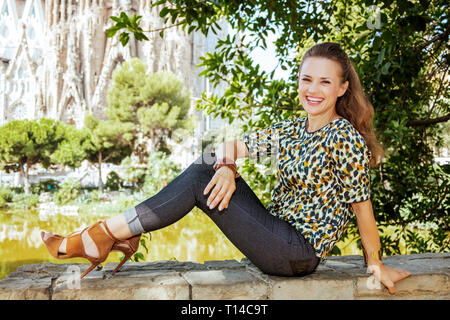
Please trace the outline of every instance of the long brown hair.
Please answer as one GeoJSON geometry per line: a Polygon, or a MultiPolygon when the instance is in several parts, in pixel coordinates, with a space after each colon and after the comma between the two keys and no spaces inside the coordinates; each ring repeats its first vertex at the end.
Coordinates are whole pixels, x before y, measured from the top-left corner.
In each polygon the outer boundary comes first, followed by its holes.
{"type": "Polygon", "coordinates": [[[374,109],[364,92],[358,75],[349,57],[338,43],[325,42],[313,46],[306,52],[302,59],[299,69],[300,71],[305,60],[310,57],[323,57],[335,61],[341,65],[343,82],[348,81],[349,85],[344,95],[338,98],[336,104],[336,113],[348,120],[363,137],[371,153],[370,166],[377,166],[384,156],[384,151],[382,146],[377,140],[375,132],[373,127],[374,109]]]}

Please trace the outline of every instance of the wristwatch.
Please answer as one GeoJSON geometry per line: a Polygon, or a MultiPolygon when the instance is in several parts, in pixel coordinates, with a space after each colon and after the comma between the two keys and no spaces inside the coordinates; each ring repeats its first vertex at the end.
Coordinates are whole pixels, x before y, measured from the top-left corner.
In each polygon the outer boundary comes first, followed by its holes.
{"type": "Polygon", "coordinates": [[[224,166],[228,167],[232,170],[235,175],[235,178],[237,178],[241,175],[238,173],[237,174],[236,166],[235,162],[231,159],[226,157],[222,157],[217,160],[213,167],[214,171],[216,171],[220,168],[224,166]]]}

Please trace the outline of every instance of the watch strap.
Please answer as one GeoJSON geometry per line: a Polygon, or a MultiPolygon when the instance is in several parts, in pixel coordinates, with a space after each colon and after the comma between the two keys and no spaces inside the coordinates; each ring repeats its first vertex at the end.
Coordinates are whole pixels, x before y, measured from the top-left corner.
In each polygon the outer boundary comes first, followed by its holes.
{"type": "Polygon", "coordinates": [[[237,171],[235,162],[231,159],[226,157],[222,157],[222,158],[217,159],[216,163],[214,164],[213,169],[216,171],[220,168],[224,166],[228,167],[232,170],[235,175],[235,178],[238,178],[240,175],[237,171]]]}

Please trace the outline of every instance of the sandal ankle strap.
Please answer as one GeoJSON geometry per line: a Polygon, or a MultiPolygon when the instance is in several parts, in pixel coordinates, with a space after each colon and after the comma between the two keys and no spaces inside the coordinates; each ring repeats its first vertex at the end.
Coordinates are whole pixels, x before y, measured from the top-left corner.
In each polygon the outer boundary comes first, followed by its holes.
{"type": "Polygon", "coordinates": [[[98,223],[102,224],[106,231],[106,233],[112,240],[117,241],[121,241],[115,237],[110,230],[107,225],[106,221],[101,221],[98,223]]]}

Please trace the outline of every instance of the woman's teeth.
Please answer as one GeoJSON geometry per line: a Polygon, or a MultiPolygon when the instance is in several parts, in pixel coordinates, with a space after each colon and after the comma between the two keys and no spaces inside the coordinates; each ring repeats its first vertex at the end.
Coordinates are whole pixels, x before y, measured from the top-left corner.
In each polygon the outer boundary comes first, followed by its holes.
{"type": "Polygon", "coordinates": [[[316,102],[320,102],[324,99],[322,98],[316,98],[308,97],[306,98],[310,101],[316,102]]]}
{"type": "Polygon", "coordinates": [[[307,101],[311,104],[316,105],[320,104],[324,99],[322,98],[316,98],[310,97],[306,97],[307,101]]]}

